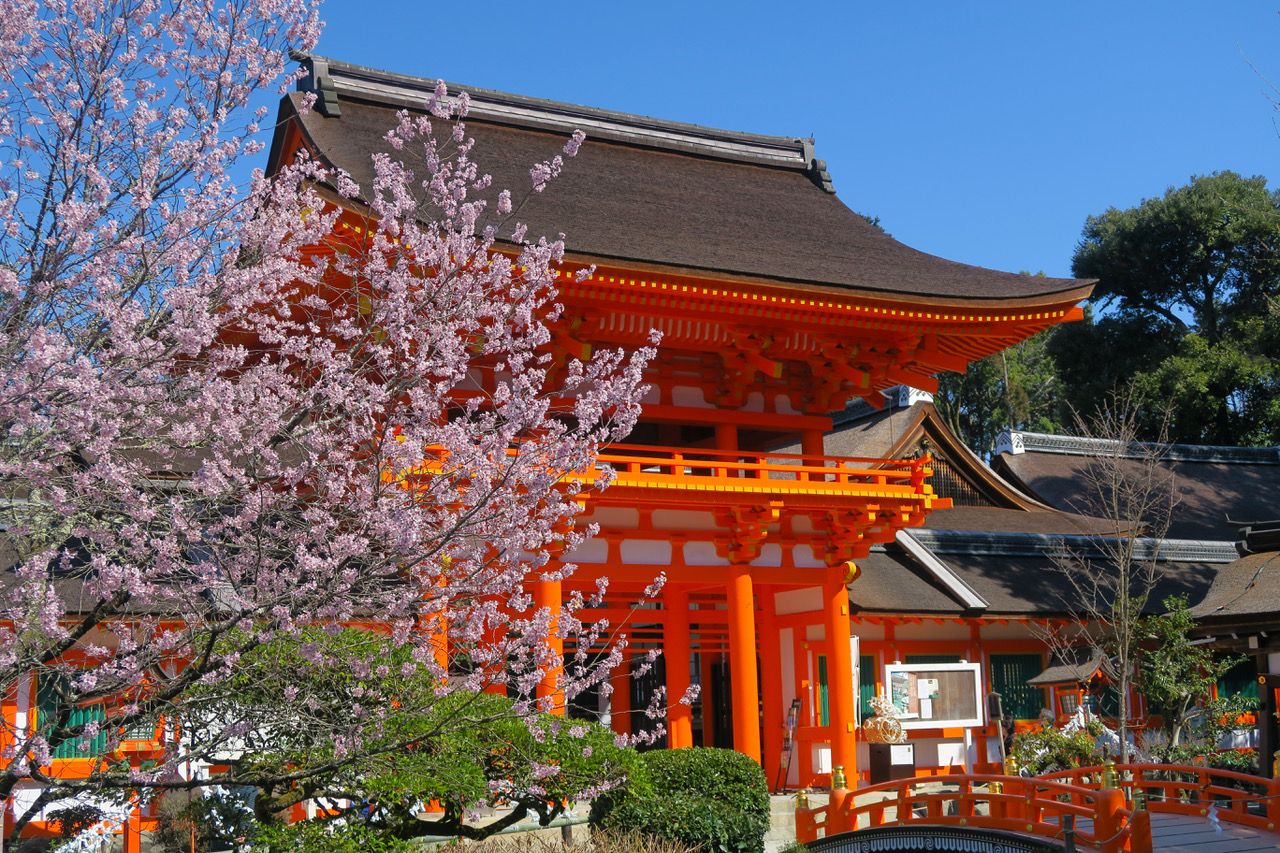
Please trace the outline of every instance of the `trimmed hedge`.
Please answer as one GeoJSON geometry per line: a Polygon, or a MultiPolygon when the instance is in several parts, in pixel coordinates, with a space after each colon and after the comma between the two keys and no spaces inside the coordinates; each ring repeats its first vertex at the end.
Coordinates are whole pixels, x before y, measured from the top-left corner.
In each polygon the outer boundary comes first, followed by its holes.
{"type": "Polygon", "coordinates": [[[727,749],[691,748],[646,752],[642,757],[647,777],[645,785],[605,805],[597,814],[603,827],[622,832],[636,832],[694,846],[713,853],[760,853],[769,824],[769,797],[766,779],[760,766],[744,755],[727,749]]]}

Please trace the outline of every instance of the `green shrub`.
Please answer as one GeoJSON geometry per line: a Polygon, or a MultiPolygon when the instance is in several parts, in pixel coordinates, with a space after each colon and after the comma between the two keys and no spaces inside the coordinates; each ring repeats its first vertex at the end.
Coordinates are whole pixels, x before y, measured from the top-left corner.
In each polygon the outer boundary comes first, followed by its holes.
{"type": "Polygon", "coordinates": [[[1038,775],[1088,765],[1102,760],[1101,754],[1095,753],[1096,741],[1099,731],[1088,728],[1070,733],[1064,732],[1050,726],[1046,726],[1039,731],[1022,733],[1015,737],[1012,752],[1019,768],[1030,775],[1038,775]]]}
{"type": "Polygon", "coordinates": [[[646,782],[599,804],[595,816],[605,828],[621,832],[637,832],[720,853],[759,853],[763,848],[763,839],[769,825],[769,796],[765,777],[759,765],[744,755],[726,749],[696,748],[654,751],[643,754],[646,782]]]}

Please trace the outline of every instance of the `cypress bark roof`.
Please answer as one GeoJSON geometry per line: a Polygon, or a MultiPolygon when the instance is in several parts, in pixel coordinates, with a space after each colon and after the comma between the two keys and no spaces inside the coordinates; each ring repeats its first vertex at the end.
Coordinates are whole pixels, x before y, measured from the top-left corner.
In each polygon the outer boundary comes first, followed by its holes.
{"type": "MultiPolygon", "coordinates": [[[[1168,536],[1172,538],[1234,540],[1239,522],[1272,516],[1280,500],[1280,448],[1244,448],[1173,444],[1164,449],[1162,463],[1172,474],[1178,502],[1173,510],[1168,536]]],[[[1046,503],[1065,511],[1081,511],[1081,476],[1098,452],[1112,452],[1114,443],[1078,437],[1022,432],[1010,435],[991,465],[997,472],[1046,503]]]]}
{"type": "MultiPolygon", "coordinates": [[[[530,195],[517,214],[532,235],[565,233],[568,251],[585,259],[629,265],[651,265],[690,274],[782,283],[818,290],[854,292],[878,298],[956,305],[1031,306],[1076,302],[1088,296],[1092,282],[1019,275],[958,263],[917,251],[891,238],[844,204],[836,195],[824,162],[814,158],[812,139],[738,133],[452,85],[450,91],[466,90],[472,101],[466,132],[475,139],[474,159],[494,177],[494,190],[508,188],[517,200],[530,185],[529,167],[556,155],[573,129],[583,128],[589,140],[546,191],[530,195]]],[[[371,154],[389,150],[382,135],[394,125],[397,109],[422,107],[435,82],[314,57],[302,57],[307,76],[299,86],[318,95],[316,108],[299,116],[300,94],[287,97],[281,105],[281,125],[296,117],[307,145],[328,164],[346,170],[364,189],[372,186],[371,154]]],[[[280,162],[282,132],[277,134],[270,167],[280,162]]]]}

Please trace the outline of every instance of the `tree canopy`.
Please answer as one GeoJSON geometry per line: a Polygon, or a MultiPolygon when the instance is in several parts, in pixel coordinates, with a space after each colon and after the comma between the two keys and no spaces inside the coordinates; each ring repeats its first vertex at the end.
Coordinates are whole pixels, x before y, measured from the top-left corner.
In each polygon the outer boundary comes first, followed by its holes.
{"type": "MultiPolygon", "coordinates": [[[[1280,442],[1280,412],[1275,401],[1280,385],[1280,308],[1280,200],[1260,176],[1247,178],[1225,171],[1198,178],[1129,209],[1112,208],[1087,220],[1073,259],[1074,275],[1097,279],[1089,322],[1058,331],[1051,346],[1071,405],[1082,411],[1091,411],[1102,392],[1130,380],[1150,399],[1172,408],[1171,440],[1218,444],[1255,444],[1280,442]]],[[[1144,426],[1150,429],[1161,416],[1153,411],[1144,426]]]]}

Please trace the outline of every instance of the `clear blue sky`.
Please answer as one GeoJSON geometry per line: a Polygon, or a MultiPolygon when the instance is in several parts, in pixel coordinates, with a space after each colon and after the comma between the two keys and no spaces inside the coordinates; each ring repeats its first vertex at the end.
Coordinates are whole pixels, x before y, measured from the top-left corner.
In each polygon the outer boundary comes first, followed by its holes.
{"type": "Polygon", "coordinates": [[[1280,138],[1271,82],[1280,83],[1280,3],[1245,0],[1102,2],[779,2],[486,2],[438,4],[423,0],[327,0],[321,53],[356,63],[471,85],[732,129],[783,135],[813,135],[846,205],[879,217],[893,236],[925,251],[982,266],[1066,275],[1084,218],[1112,206],[1129,206],[1197,175],[1227,168],[1280,181],[1280,138]]]}

